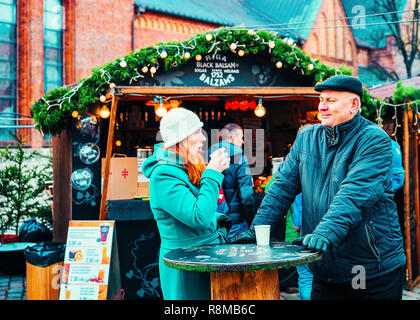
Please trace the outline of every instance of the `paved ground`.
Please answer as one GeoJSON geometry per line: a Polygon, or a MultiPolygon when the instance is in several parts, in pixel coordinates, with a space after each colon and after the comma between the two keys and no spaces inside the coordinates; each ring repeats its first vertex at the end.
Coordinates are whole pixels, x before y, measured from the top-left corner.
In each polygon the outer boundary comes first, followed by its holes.
{"type": "MultiPolygon", "coordinates": [[[[26,279],[24,274],[20,275],[7,275],[0,272],[0,300],[26,300],[26,279]]],[[[281,299],[288,300],[299,300],[298,288],[288,288],[281,293],[281,299]]],[[[412,291],[408,291],[404,290],[403,295],[403,300],[420,300],[420,286],[412,291]]]]}

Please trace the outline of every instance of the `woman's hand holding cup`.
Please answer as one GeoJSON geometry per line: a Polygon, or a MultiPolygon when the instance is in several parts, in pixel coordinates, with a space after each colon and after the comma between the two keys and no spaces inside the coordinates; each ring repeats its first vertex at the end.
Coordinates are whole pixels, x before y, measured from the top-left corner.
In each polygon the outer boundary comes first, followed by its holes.
{"type": "Polygon", "coordinates": [[[230,163],[230,159],[229,154],[225,152],[225,148],[221,148],[213,152],[210,156],[210,160],[207,166],[208,169],[212,169],[221,172],[228,168],[230,163]]]}

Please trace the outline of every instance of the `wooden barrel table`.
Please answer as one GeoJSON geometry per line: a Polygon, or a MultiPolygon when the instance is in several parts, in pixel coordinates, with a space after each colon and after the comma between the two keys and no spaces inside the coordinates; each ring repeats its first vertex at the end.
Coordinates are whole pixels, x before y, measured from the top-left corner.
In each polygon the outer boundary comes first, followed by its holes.
{"type": "Polygon", "coordinates": [[[321,253],[288,243],[278,242],[280,243],[272,243],[268,246],[258,246],[254,244],[221,244],[179,249],[168,252],[163,258],[163,262],[166,266],[180,270],[189,271],[210,272],[211,290],[211,300],[280,300],[280,292],[277,269],[296,266],[313,262],[321,258],[321,253]]]}

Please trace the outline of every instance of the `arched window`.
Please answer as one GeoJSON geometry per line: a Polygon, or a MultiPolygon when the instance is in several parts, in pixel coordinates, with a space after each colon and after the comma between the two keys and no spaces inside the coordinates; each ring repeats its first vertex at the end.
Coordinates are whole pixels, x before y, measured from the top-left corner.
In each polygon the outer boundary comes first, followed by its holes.
{"type": "MultiPolygon", "coordinates": [[[[0,0],[0,117],[5,118],[13,118],[16,110],[16,63],[17,59],[16,50],[16,0],[0,0]]],[[[2,128],[0,128],[0,141],[11,140],[9,133],[9,131],[15,132],[12,128],[17,124],[12,120],[2,119],[0,122],[2,128]],[[9,126],[9,128],[3,128],[9,126]]]]}
{"type": "Polygon", "coordinates": [[[313,33],[310,38],[310,40],[309,45],[307,49],[310,54],[315,57],[318,57],[319,53],[320,54],[318,37],[317,36],[315,33],[313,33]]]}
{"type": "Polygon", "coordinates": [[[335,2],[334,0],[330,0],[329,2],[328,0],[327,11],[328,21],[326,24],[328,25],[327,31],[328,43],[328,54],[326,54],[330,57],[336,57],[336,31],[335,24],[336,26],[336,21],[332,20],[335,18],[335,2]]]}
{"type": "Polygon", "coordinates": [[[338,25],[337,32],[337,58],[340,59],[344,59],[344,31],[343,22],[341,21],[337,21],[337,27],[338,25]]]}
{"type": "Polygon", "coordinates": [[[346,61],[352,61],[353,57],[353,53],[352,46],[350,42],[347,42],[346,47],[345,53],[345,57],[346,61]]]}
{"type": "Polygon", "coordinates": [[[63,85],[63,8],[60,0],[44,0],[44,91],[48,92],[53,89],[63,85]]]}
{"type": "Polygon", "coordinates": [[[327,22],[324,20],[327,20],[326,16],[323,12],[320,16],[320,21],[319,26],[321,27],[320,30],[320,53],[322,56],[326,56],[327,54],[327,30],[326,25],[327,27],[327,22]]]}

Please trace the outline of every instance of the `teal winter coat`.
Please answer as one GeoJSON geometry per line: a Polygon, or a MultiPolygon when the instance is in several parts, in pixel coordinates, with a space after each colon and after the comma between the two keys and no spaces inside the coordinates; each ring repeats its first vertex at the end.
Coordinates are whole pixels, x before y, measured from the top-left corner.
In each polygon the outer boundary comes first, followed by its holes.
{"type": "Polygon", "coordinates": [[[145,161],[142,168],[143,173],[150,179],[149,184],[150,201],[151,209],[159,231],[161,240],[159,259],[159,274],[164,300],[187,300],[210,299],[210,289],[209,274],[205,272],[199,272],[181,271],[165,266],[162,259],[167,252],[177,249],[203,245],[224,243],[225,229],[217,229],[217,218],[221,215],[216,210],[219,191],[223,181],[223,174],[212,169],[206,169],[202,175],[199,188],[192,184],[189,180],[187,171],[180,162],[175,153],[162,149],[163,144],[157,144],[154,148],[154,154],[145,161]]]}
{"type": "Polygon", "coordinates": [[[406,262],[396,205],[393,200],[392,179],[393,157],[390,138],[379,126],[367,120],[358,113],[353,118],[332,128],[319,125],[312,125],[300,131],[284,163],[266,194],[252,224],[275,224],[284,214],[297,194],[302,193],[302,236],[311,233],[321,234],[331,241],[331,246],[319,261],[309,264],[309,268],[313,275],[329,283],[351,282],[360,266],[364,267],[366,279],[378,277],[394,270],[406,262]]]}

